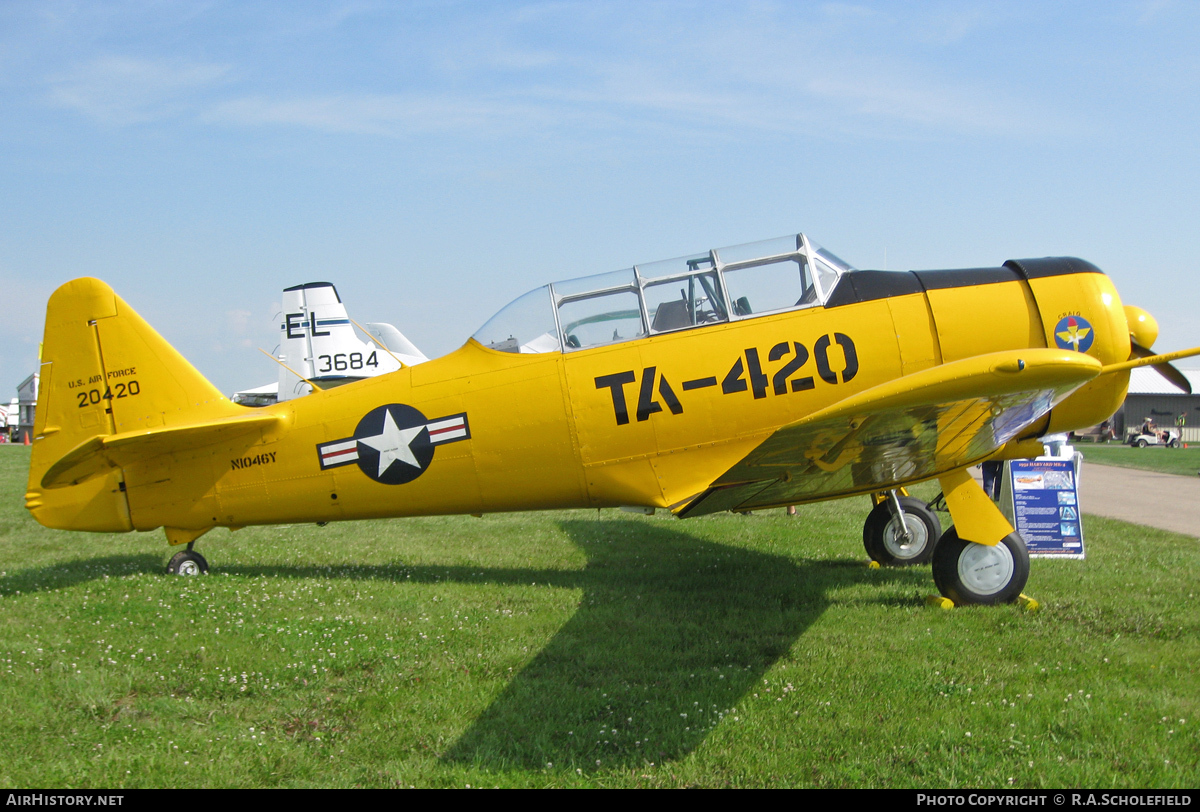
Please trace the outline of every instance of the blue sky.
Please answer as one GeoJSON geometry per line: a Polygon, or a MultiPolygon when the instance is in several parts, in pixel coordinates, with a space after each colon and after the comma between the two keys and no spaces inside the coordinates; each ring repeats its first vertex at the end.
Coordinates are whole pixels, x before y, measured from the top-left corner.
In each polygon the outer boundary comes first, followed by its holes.
{"type": "Polygon", "coordinates": [[[275,366],[256,351],[276,346],[280,289],[303,281],[334,281],[357,321],[391,321],[430,356],[454,349],[505,303],[541,283],[803,230],[858,267],[900,269],[993,266],[1015,257],[1075,254],[1107,270],[1127,301],[1147,308],[1161,320],[1160,350],[1200,345],[1197,227],[1200,216],[1200,5],[1186,2],[974,3],[529,2],[478,3],[0,2],[0,368],[0,393],[34,370],[46,299],[58,284],[82,274],[103,278],[225,392],[275,379],[275,366]]]}

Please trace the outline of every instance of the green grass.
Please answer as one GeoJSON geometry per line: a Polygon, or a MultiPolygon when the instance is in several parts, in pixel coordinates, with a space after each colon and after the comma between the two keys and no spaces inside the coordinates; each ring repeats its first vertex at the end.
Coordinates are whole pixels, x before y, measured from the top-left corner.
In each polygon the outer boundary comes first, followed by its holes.
{"type": "Polygon", "coordinates": [[[1200,783],[1200,626],[1195,583],[1200,541],[1096,518],[1087,519],[1087,561],[1034,560],[1028,592],[1044,603],[1038,614],[1011,607],[946,611],[925,607],[923,597],[934,592],[928,569],[869,570],[860,544],[865,498],[803,508],[795,521],[778,512],[685,520],[591,511],[386,521],[215,531],[199,543],[215,571],[205,578],[168,578],[162,533],[105,536],[43,530],[21,508],[27,449],[0,450],[0,784],[27,787],[586,786],[1193,787],[1200,783]]]}
{"type": "Polygon", "coordinates": [[[1155,447],[1139,448],[1114,444],[1079,444],[1075,447],[1083,454],[1086,461],[1099,464],[1147,470],[1195,478],[1200,470],[1200,446],[1174,449],[1163,447],[1155,447]]]}

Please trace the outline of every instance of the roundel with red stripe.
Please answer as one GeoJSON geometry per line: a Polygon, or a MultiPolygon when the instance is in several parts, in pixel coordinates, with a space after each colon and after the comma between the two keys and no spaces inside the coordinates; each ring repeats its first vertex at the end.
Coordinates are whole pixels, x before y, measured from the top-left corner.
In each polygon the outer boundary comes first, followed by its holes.
{"type": "Polygon", "coordinates": [[[432,463],[436,446],[471,438],[466,413],[430,419],[413,407],[402,404],[387,404],[372,409],[359,420],[352,437],[318,445],[317,449],[321,470],[354,464],[373,481],[388,485],[404,484],[418,478],[432,463]]]}

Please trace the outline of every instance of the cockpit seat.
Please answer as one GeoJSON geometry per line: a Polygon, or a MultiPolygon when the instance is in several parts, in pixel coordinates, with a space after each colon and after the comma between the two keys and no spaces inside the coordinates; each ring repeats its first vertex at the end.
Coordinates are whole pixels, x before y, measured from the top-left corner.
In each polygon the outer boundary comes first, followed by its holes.
{"type": "Polygon", "coordinates": [[[691,322],[686,301],[680,300],[678,301],[669,301],[662,304],[656,310],[651,329],[654,333],[689,327],[691,322]]]}

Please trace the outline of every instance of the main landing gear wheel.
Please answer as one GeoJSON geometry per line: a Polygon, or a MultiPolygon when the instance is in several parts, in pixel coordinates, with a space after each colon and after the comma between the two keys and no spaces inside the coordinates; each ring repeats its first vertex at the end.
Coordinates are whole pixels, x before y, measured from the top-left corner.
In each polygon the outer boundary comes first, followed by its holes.
{"type": "Polygon", "coordinates": [[[955,528],[951,527],[940,539],[933,554],[932,574],[939,591],[957,605],[972,604],[992,605],[1015,602],[1026,585],[1029,573],[1029,555],[1025,544],[1019,533],[1011,533],[995,546],[988,546],[960,539],[955,528]]]}
{"type": "Polygon", "coordinates": [[[198,553],[193,551],[180,551],[171,558],[167,567],[168,573],[173,575],[188,576],[207,574],[208,566],[206,559],[198,553]]]}
{"type": "Polygon", "coordinates": [[[933,511],[929,510],[924,502],[914,497],[902,496],[899,500],[909,534],[907,540],[901,531],[900,521],[895,515],[890,498],[876,506],[867,517],[863,531],[864,546],[870,558],[882,565],[895,566],[906,566],[922,564],[929,561],[941,532],[940,520],[933,511]]]}

